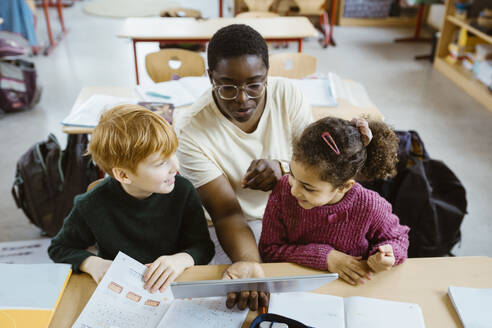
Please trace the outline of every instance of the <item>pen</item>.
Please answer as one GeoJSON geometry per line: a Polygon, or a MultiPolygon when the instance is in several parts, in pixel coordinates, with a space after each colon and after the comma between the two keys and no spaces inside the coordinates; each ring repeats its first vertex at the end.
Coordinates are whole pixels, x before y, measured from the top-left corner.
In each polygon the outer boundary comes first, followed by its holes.
{"type": "Polygon", "coordinates": [[[158,97],[166,99],[170,99],[172,97],[165,95],[152,91],[148,91],[147,90],[146,95],[154,97],[158,97]]]}

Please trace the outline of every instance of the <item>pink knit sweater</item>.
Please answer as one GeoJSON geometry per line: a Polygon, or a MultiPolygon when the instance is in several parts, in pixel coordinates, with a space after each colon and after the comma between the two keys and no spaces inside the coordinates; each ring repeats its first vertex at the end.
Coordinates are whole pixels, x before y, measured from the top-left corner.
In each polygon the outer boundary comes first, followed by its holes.
{"type": "Polygon", "coordinates": [[[334,249],[352,256],[361,256],[365,259],[378,251],[378,245],[389,244],[393,247],[395,258],[395,265],[403,262],[407,257],[409,228],[399,224],[399,218],[393,214],[391,205],[377,193],[366,189],[357,183],[347,192],[342,200],[336,204],[317,207],[307,210],[302,208],[291,194],[288,176],[284,176],[277,184],[268,201],[263,220],[263,226],[259,246],[260,254],[264,262],[292,262],[322,270],[327,270],[327,257],[330,251],[334,249]]]}

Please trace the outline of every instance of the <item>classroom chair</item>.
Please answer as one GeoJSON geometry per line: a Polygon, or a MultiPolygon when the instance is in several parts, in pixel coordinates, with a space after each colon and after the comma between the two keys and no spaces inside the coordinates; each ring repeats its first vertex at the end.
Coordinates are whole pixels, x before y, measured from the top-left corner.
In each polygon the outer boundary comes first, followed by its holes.
{"type": "Polygon", "coordinates": [[[244,0],[245,3],[248,8],[249,11],[253,11],[268,12],[270,7],[273,3],[273,0],[244,0]]]}
{"type": "Polygon", "coordinates": [[[178,49],[164,49],[157,52],[151,53],[146,56],[145,61],[147,73],[153,81],[157,83],[159,82],[168,81],[176,77],[195,76],[202,76],[205,72],[205,65],[203,57],[199,54],[190,50],[178,49]]]}
{"type": "MultiPolygon", "coordinates": [[[[202,19],[202,15],[201,11],[195,9],[180,7],[176,7],[174,8],[170,8],[160,11],[160,17],[167,18],[178,18],[189,17],[197,19],[202,19]]],[[[160,42],[159,47],[161,49],[177,48],[182,49],[201,52],[205,51],[205,44],[199,43],[178,43],[160,42]]]]}
{"type": "Polygon", "coordinates": [[[418,60],[427,59],[433,62],[435,53],[443,22],[445,10],[444,4],[438,4],[440,3],[430,6],[429,11],[426,22],[428,26],[432,29],[433,33],[432,39],[431,50],[429,54],[415,56],[415,59],[418,60]]]}
{"type": "Polygon", "coordinates": [[[234,17],[239,18],[262,18],[266,17],[268,18],[275,17],[279,17],[280,15],[276,13],[272,12],[252,11],[248,11],[246,12],[239,13],[234,17]]]}
{"type": "Polygon", "coordinates": [[[325,49],[328,45],[336,46],[335,42],[333,38],[333,28],[335,21],[335,15],[337,8],[337,0],[331,0],[331,18],[328,17],[327,11],[325,7],[325,0],[295,0],[295,2],[299,8],[298,15],[307,16],[315,16],[319,17],[319,28],[323,34],[323,39],[321,43],[325,49]]]}
{"type": "Polygon", "coordinates": [[[187,8],[169,8],[160,12],[160,17],[192,17],[197,19],[202,18],[202,13],[198,10],[187,8]]]}
{"type": "Polygon", "coordinates": [[[315,73],[316,71],[317,60],[316,57],[303,53],[280,53],[269,56],[269,60],[270,66],[269,71],[269,75],[274,76],[279,76],[289,78],[293,78],[300,79],[308,76],[315,73]]]}
{"type": "Polygon", "coordinates": [[[420,33],[422,25],[424,19],[426,6],[430,6],[430,5],[443,2],[443,0],[407,0],[407,4],[408,3],[412,5],[418,5],[418,9],[417,18],[415,26],[414,33],[412,37],[403,38],[399,38],[394,40],[396,42],[431,42],[433,39],[426,37],[421,37],[420,33]]]}

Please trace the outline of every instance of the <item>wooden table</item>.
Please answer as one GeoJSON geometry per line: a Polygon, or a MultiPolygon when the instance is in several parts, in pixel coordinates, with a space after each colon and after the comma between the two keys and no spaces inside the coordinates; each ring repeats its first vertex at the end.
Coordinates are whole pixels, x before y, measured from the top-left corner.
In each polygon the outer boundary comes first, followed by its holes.
{"type": "Polygon", "coordinates": [[[246,24],[250,26],[260,33],[268,42],[298,42],[298,51],[301,52],[303,39],[307,37],[314,37],[318,36],[318,32],[309,20],[305,17],[278,17],[257,19],[253,18],[216,18],[206,19],[184,18],[139,17],[137,18],[127,18],[117,36],[119,37],[132,39],[136,74],[136,83],[139,84],[139,80],[137,56],[136,43],[141,42],[178,43],[182,42],[207,43],[216,31],[223,27],[233,24],[246,24]]]}
{"type": "MultiPolygon", "coordinates": [[[[355,117],[367,114],[374,119],[383,119],[383,115],[370,100],[364,88],[358,83],[346,79],[345,86],[349,89],[354,101],[361,104],[363,106],[357,106],[353,104],[347,99],[337,98],[338,106],[334,107],[312,107],[313,115],[316,120],[323,117],[330,116],[343,118],[349,120],[355,117]]],[[[73,111],[92,95],[99,94],[121,97],[140,98],[133,87],[92,86],[94,87],[85,87],[81,90],[72,107],[71,111],[73,111]]],[[[91,133],[93,128],[62,126],[62,132],[69,134],[80,134],[91,133]]],[[[180,107],[174,110],[185,110],[189,107],[180,107]]]]}
{"type": "MultiPolygon", "coordinates": [[[[462,327],[459,319],[447,294],[448,285],[478,288],[492,288],[492,257],[446,257],[438,258],[409,259],[401,265],[389,271],[377,274],[369,282],[364,285],[354,287],[340,280],[335,281],[322,287],[314,292],[345,297],[354,296],[363,296],[396,301],[418,303],[422,309],[426,326],[430,328],[439,327],[451,328],[456,327],[462,327]]],[[[70,280],[52,321],[50,328],[70,327],[79,315],[95,289],[96,285],[87,274],[78,275],[74,274],[70,280]]],[[[316,270],[302,267],[293,263],[262,264],[267,276],[271,277],[316,274],[321,273],[316,270]]],[[[186,270],[178,280],[184,281],[219,279],[226,266],[196,266],[186,270]]],[[[249,327],[250,323],[257,313],[251,311],[242,327],[249,327]]]]}

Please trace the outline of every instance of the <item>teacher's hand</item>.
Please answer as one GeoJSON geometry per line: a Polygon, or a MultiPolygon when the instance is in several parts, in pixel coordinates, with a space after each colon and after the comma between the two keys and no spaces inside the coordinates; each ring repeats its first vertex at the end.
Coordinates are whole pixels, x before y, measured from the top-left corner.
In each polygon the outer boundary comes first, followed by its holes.
{"type": "MultiPolygon", "coordinates": [[[[252,311],[256,311],[259,307],[267,307],[269,302],[269,294],[261,291],[243,291],[239,293],[232,292],[227,295],[226,307],[233,308],[236,304],[241,311],[249,307],[252,311]]],[[[263,269],[259,263],[253,262],[239,261],[241,262],[235,262],[224,271],[222,279],[233,279],[256,278],[263,278],[265,275],[263,269]]]]}
{"type": "Polygon", "coordinates": [[[273,189],[282,176],[282,172],[280,166],[279,160],[260,159],[252,161],[244,177],[242,182],[243,188],[249,188],[255,190],[269,191],[273,189]]]}

